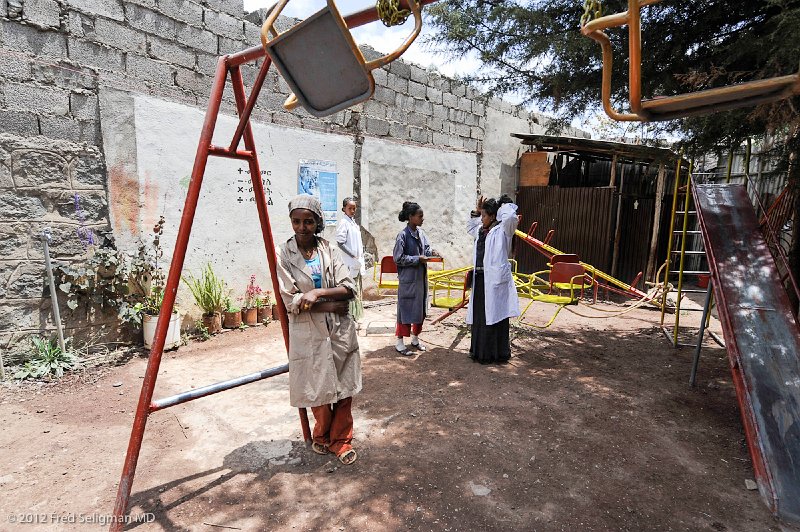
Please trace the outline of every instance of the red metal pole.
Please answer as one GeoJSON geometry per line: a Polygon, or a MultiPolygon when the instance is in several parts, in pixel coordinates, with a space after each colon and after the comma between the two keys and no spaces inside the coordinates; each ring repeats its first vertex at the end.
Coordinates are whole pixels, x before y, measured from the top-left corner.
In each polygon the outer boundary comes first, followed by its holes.
{"type": "Polygon", "coordinates": [[[112,532],[121,531],[130,496],[132,485],[149,411],[170,319],[176,296],[200,191],[227,75],[227,69],[224,56],[218,62],[209,100],[209,104],[199,142],[184,208],[166,283],[163,301],[160,311],[152,347],[139,399],[113,512],[114,519],[109,528],[112,532]]]}
{"type": "Polygon", "coordinates": [[[249,121],[251,114],[264,83],[267,74],[271,65],[271,59],[268,55],[264,61],[254,82],[249,99],[247,101],[244,110],[239,109],[239,123],[229,147],[229,151],[236,151],[237,148],[244,132],[245,126],[250,124],[249,121]]]}
{"type": "MultiPolygon", "coordinates": [[[[271,274],[273,288],[277,303],[278,311],[287,351],[289,350],[289,339],[288,316],[280,294],[277,272],[276,248],[273,236],[261,175],[251,124],[248,119],[243,130],[245,149],[254,155],[249,160],[250,175],[269,267],[271,274]]],[[[231,68],[231,80],[237,108],[240,114],[246,109],[245,90],[241,73],[238,66],[231,68]]],[[[309,443],[312,439],[306,408],[299,409],[304,440],[309,443]]],[[[255,86],[253,91],[255,95],[260,87],[255,86]]]]}

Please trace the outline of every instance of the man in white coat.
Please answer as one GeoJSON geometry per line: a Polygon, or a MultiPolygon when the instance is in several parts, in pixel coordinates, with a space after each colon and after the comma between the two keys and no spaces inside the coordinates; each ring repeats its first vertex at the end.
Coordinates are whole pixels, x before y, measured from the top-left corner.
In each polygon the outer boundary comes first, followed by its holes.
{"type": "Polygon", "coordinates": [[[345,264],[349,269],[351,278],[355,281],[356,289],[355,297],[350,300],[350,312],[352,317],[357,323],[359,329],[363,314],[362,287],[362,276],[366,273],[365,266],[364,251],[360,228],[355,219],[357,203],[353,197],[348,197],[343,200],[342,211],[344,215],[338,222],[335,238],[343,257],[345,264]]]}

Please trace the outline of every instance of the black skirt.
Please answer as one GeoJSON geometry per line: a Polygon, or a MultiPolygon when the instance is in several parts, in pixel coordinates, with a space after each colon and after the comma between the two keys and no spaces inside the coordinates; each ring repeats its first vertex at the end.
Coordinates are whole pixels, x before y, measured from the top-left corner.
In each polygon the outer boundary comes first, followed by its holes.
{"type": "Polygon", "coordinates": [[[475,272],[473,288],[471,296],[473,307],[473,323],[471,327],[471,335],[470,358],[474,361],[484,364],[495,363],[506,363],[510,358],[509,317],[493,325],[486,325],[485,308],[485,292],[483,271],[475,272]]]}

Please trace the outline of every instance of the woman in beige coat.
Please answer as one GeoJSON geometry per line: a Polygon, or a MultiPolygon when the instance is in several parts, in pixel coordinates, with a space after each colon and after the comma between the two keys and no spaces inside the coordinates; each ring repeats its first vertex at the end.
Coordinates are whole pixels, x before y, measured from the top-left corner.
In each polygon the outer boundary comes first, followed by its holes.
{"type": "Polygon", "coordinates": [[[328,241],[318,236],[324,226],[320,201],[311,195],[298,195],[289,204],[291,224],[295,234],[279,248],[278,273],[281,296],[289,316],[289,380],[291,405],[298,408],[310,407],[315,417],[312,448],[318,454],[334,453],[343,464],[352,464],[357,458],[357,452],[352,448],[353,420],[351,411],[352,397],[361,390],[361,364],[355,324],[348,312],[350,299],[354,296],[355,286],[338,250],[331,247],[328,241]]]}

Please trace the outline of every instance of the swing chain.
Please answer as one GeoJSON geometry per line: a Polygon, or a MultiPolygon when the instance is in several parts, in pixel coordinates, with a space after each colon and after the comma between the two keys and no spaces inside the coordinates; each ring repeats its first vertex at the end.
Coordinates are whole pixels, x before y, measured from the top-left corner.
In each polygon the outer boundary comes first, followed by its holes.
{"type": "Polygon", "coordinates": [[[387,27],[402,25],[406,21],[411,14],[410,10],[400,8],[400,0],[378,0],[376,4],[376,8],[378,15],[382,22],[387,27]]]}
{"type": "Polygon", "coordinates": [[[601,17],[603,8],[601,0],[584,0],[584,12],[581,17],[580,22],[582,27],[591,21],[601,17]]]}

